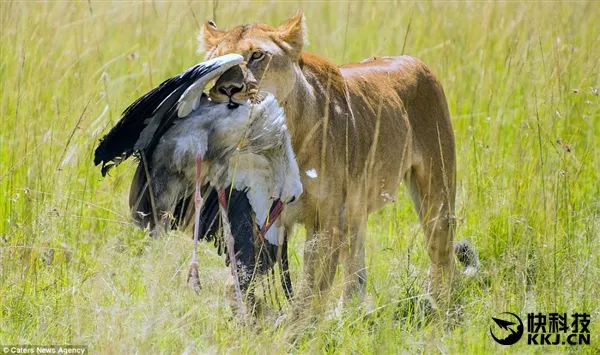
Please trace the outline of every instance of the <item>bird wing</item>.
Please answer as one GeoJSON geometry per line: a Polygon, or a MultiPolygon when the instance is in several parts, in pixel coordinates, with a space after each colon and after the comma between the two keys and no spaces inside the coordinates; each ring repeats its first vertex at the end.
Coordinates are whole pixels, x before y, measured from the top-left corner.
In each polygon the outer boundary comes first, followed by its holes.
{"type": "Polygon", "coordinates": [[[104,176],[112,167],[117,165],[137,151],[144,150],[147,156],[150,155],[160,137],[172,124],[174,119],[184,117],[179,114],[188,114],[198,107],[204,89],[207,83],[219,76],[230,68],[243,62],[243,57],[237,54],[229,54],[196,64],[182,73],[166,80],[157,87],[142,96],[124,110],[122,117],[117,123],[101,141],[95,152],[94,165],[102,164],[102,175],[104,176]]]}

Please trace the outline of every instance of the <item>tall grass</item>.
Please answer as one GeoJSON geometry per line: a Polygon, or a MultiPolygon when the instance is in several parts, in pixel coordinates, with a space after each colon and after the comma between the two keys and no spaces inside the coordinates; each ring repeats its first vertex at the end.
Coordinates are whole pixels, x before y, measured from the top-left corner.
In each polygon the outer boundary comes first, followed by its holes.
{"type": "MultiPolygon", "coordinates": [[[[600,26],[600,6],[593,1],[336,2],[108,2],[102,1],[52,2],[1,1],[0,45],[0,344],[70,343],[88,345],[93,352],[182,353],[247,352],[408,353],[419,352],[484,353],[506,351],[517,353],[542,351],[524,342],[503,348],[489,337],[490,317],[502,312],[591,312],[591,347],[545,347],[543,351],[597,352],[600,347],[600,158],[600,26]],[[210,244],[200,247],[202,291],[198,297],[185,283],[191,248],[191,237],[178,233],[153,241],[129,222],[126,200],[134,165],[128,161],[103,180],[91,157],[99,139],[120,117],[121,111],[140,95],[164,79],[201,60],[195,39],[200,23],[213,18],[221,28],[256,21],[278,24],[300,8],[306,13],[310,43],[307,49],[341,64],[375,55],[413,54],[428,63],[444,85],[456,133],[458,160],[458,239],[471,239],[479,251],[484,266],[477,281],[466,284],[461,293],[462,314],[457,326],[442,333],[422,322],[415,309],[423,293],[429,259],[423,245],[423,235],[408,197],[402,192],[398,202],[371,216],[367,241],[368,291],[375,311],[365,318],[361,310],[352,308],[338,317],[322,319],[294,336],[292,326],[274,327],[270,318],[250,328],[235,324],[223,291],[227,269],[210,244]]],[[[301,272],[303,232],[300,228],[292,239],[291,260],[294,280],[301,272]]]]}

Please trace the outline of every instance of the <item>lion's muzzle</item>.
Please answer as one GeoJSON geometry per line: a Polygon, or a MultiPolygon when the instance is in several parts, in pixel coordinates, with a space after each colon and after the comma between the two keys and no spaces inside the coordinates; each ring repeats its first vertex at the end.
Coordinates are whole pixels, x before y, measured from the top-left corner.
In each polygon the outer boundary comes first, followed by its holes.
{"type": "Polygon", "coordinates": [[[221,75],[210,92],[211,99],[216,102],[228,103],[228,107],[232,109],[236,108],[241,104],[245,104],[248,100],[252,100],[257,91],[256,88],[256,82],[245,66],[240,65],[231,68],[221,75]]]}

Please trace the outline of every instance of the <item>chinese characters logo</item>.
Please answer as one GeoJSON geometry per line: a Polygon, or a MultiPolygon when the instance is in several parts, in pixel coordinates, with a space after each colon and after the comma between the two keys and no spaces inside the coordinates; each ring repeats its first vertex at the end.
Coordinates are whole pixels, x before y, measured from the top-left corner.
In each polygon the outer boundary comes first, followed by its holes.
{"type": "MultiPolygon", "coordinates": [[[[589,326],[591,318],[589,313],[574,313],[569,316],[565,313],[550,313],[546,314],[540,312],[527,314],[527,345],[590,345],[590,335],[589,326]]],[[[518,342],[522,337],[524,333],[524,328],[520,317],[513,313],[509,312],[505,312],[497,317],[492,317],[493,322],[490,328],[490,332],[493,339],[498,343],[502,345],[512,345],[518,342]]]]}

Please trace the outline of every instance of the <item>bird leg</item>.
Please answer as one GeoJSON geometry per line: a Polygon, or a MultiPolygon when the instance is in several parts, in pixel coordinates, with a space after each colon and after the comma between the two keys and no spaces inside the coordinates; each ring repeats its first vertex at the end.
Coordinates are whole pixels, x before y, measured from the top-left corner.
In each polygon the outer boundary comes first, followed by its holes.
{"type": "Polygon", "coordinates": [[[263,225],[260,231],[262,239],[265,235],[270,228],[277,219],[281,213],[283,208],[283,204],[281,200],[277,199],[273,204],[270,210],[269,216],[268,216],[263,225]]]}
{"type": "Polygon", "coordinates": [[[192,281],[192,286],[195,292],[199,294],[200,286],[198,267],[197,247],[199,239],[200,214],[203,203],[203,199],[201,195],[202,182],[201,179],[202,156],[196,156],[196,181],[194,203],[195,201],[195,212],[194,235],[194,247],[191,265],[188,274],[188,282],[192,281]]]}
{"type": "Polygon", "coordinates": [[[241,314],[245,319],[246,311],[238,276],[237,264],[234,246],[235,248],[235,240],[232,233],[227,211],[227,199],[225,190],[222,188],[218,190],[218,195],[223,225],[223,229],[226,240],[226,245],[229,256],[230,266],[231,266],[234,288],[236,297],[241,314]]]}

